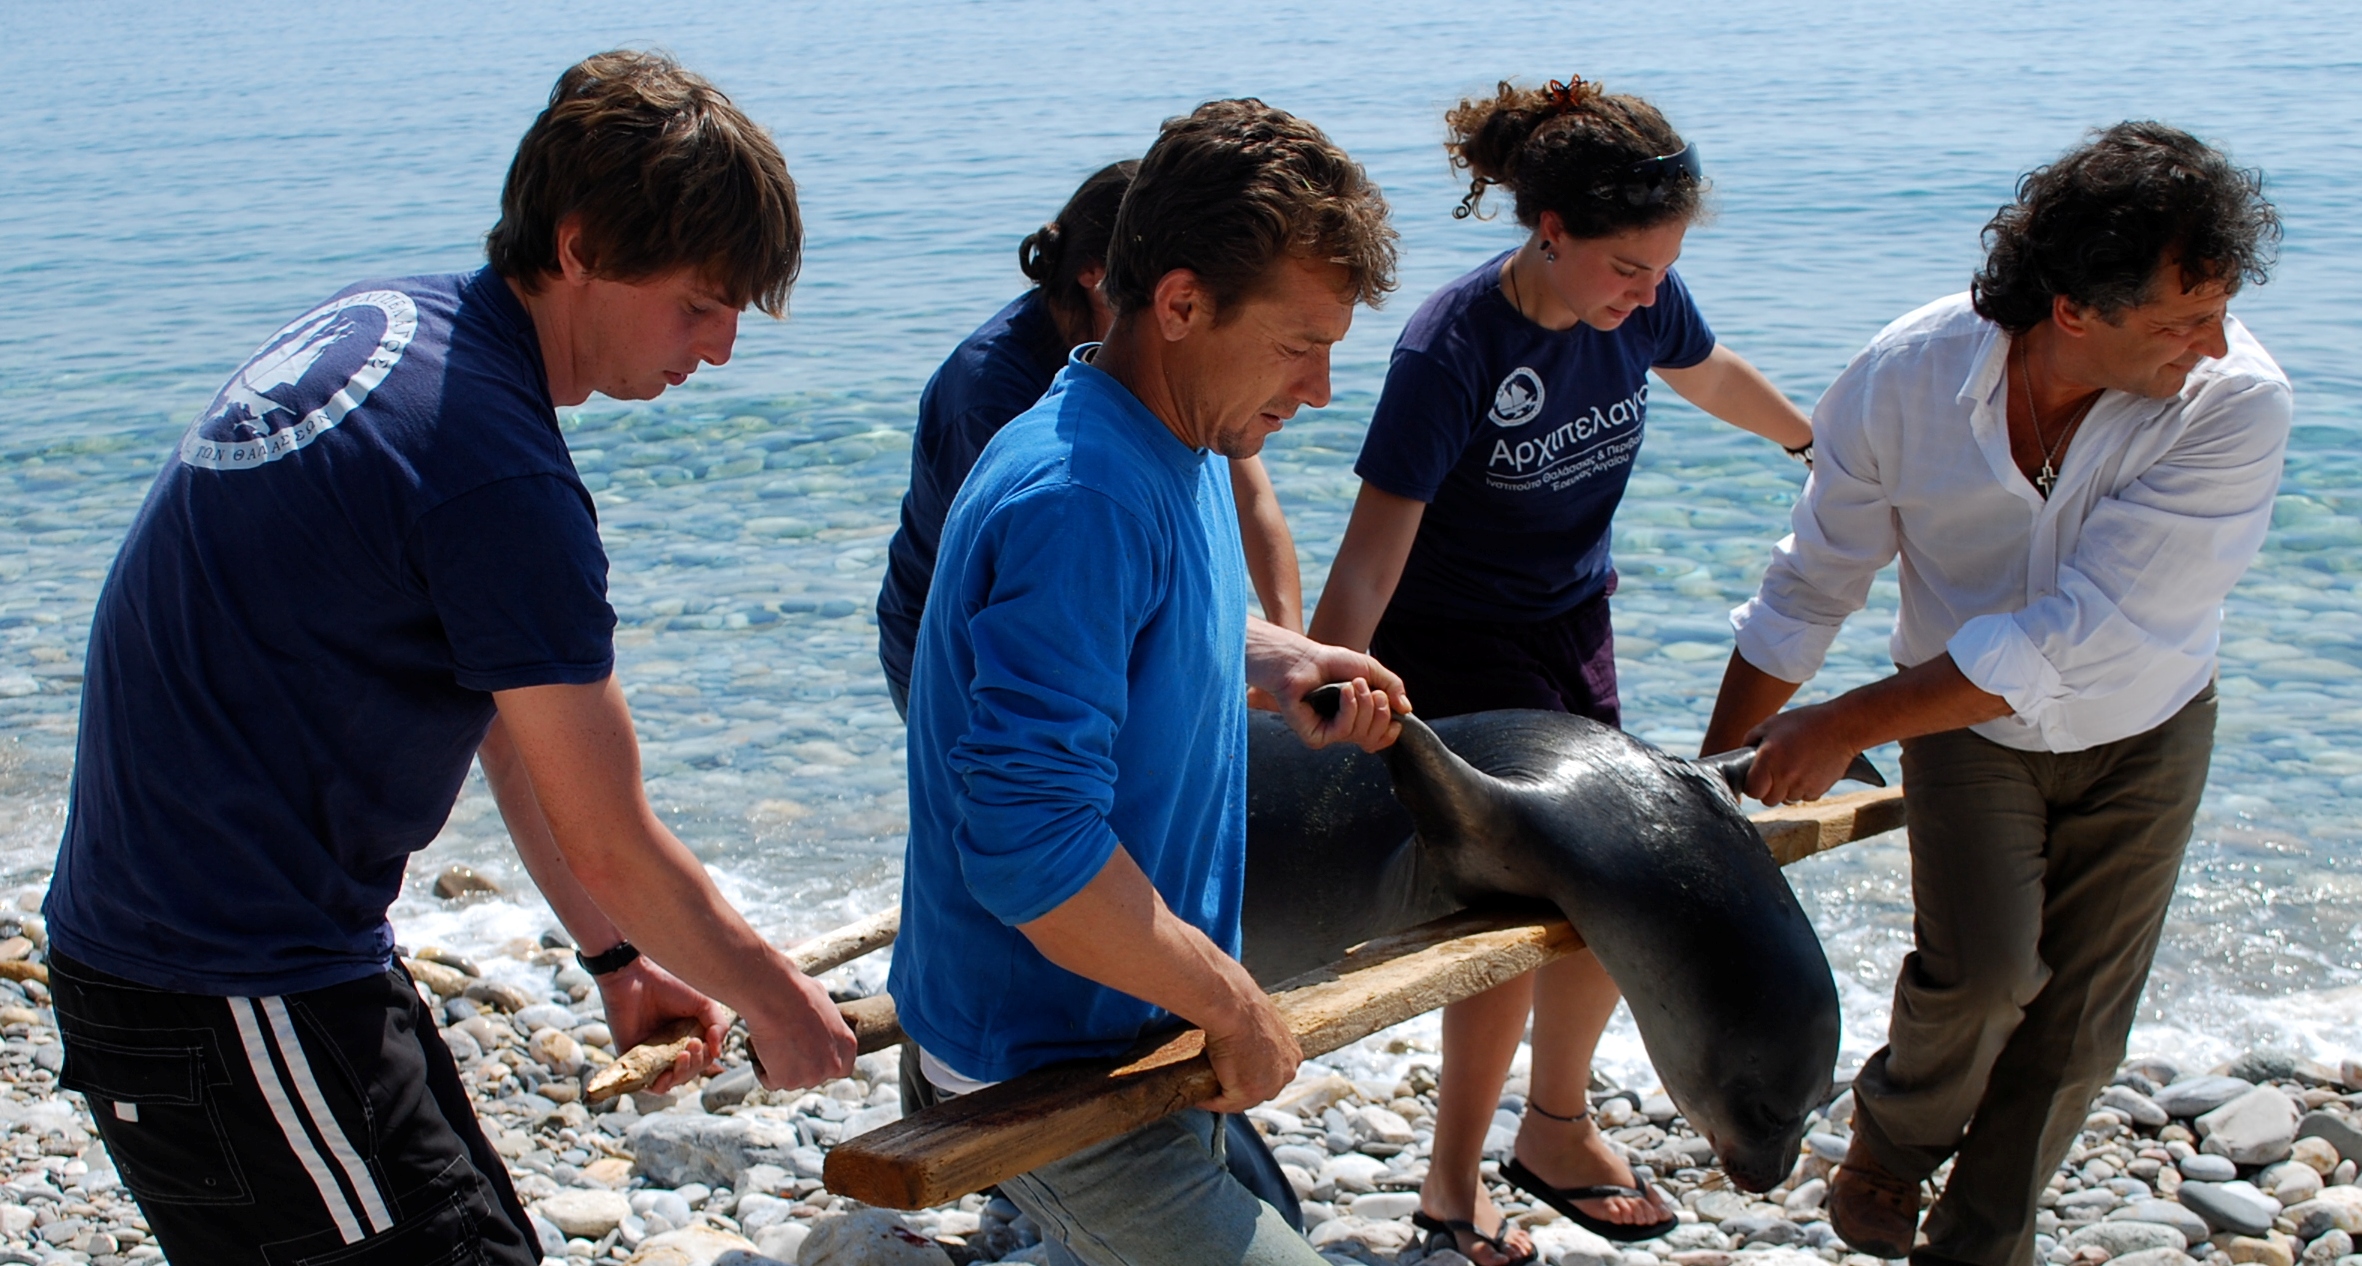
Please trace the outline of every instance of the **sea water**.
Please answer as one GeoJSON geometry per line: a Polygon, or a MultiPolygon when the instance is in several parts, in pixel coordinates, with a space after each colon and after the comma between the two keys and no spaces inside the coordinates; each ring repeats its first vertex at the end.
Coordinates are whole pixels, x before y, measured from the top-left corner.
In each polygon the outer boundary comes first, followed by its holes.
{"type": "MultiPolygon", "coordinates": [[[[565,64],[612,45],[669,48],[775,132],[799,183],[810,252],[786,322],[748,315],[733,360],[644,405],[595,400],[563,417],[612,555],[620,663],[657,807],[767,935],[789,939],[894,901],[905,825],[903,739],[876,665],[872,607],[903,487],[917,392],[947,350],[1020,288],[1014,246],[1095,166],[1142,151],[1159,121],[1211,96],[1255,94],[1320,123],[1384,184],[1403,235],[1402,290],[1336,349],[1334,404],[1299,416],[1266,450],[1315,599],[1358,485],[1350,470],[1396,331],[1426,293],[1519,239],[1510,222],[1453,220],[1461,190],[1440,149],[1443,109],[1499,79],[1589,76],[1654,100],[1704,155],[1717,215],[1690,234],[1681,270],[1720,337],[1808,403],[1887,320],[1966,284],[1984,222],[2022,173],[2109,121],[2155,116],[2194,130],[2265,170],[2289,228],[2278,276],[2234,305],[2296,382],[2298,421],[2271,540],[2229,602],[2215,768],[2135,1043],[2200,1064],[2249,1045],[2362,1055],[2362,878],[2347,793],[2362,790],[2362,375],[2353,361],[2362,273],[2351,137],[2362,120],[2362,23],[2347,4],[2265,0],[2231,9],[2162,3],[1453,5],[1377,0],[1326,8],[1223,3],[1108,8],[1025,0],[948,4],[149,6],[16,2],[0,19],[0,645],[0,882],[38,883],[62,822],[88,617],[111,556],[165,453],[225,376],[282,322],[354,279],[477,266],[510,151],[565,64]]],[[[1630,727],[1675,751],[1695,750],[1729,648],[1726,610],[1751,593],[1804,473],[1770,445],[1713,422],[1660,388],[1617,532],[1619,665],[1630,727]]],[[[401,938],[488,951],[549,925],[475,780],[417,863],[394,917],[401,938]],[[494,874],[513,897],[447,909],[425,886],[453,861],[494,874]]],[[[1845,992],[1849,1063],[1876,1046],[1910,925],[1907,858],[1895,837],[1793,867],[1845,992]]],[[[1846,631],[1807,700],[1888,672],[1891,572],[1846,631]]],[[[1611,1071],[1648,1081],[1627,1020],[1604,1048],[1611,1071]]]]}

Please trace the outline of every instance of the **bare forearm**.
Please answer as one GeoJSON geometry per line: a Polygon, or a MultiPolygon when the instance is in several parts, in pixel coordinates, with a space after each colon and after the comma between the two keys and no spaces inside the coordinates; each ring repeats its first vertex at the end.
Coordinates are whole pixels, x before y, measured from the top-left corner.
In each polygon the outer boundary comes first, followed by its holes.
{"type": "Polygon", "coordinates": [[[1750,362],[1719,344],[1707,360],[1684,370],[1658,370],[1660,376],[1690,403],[1723,421],[1793,449],[1812,442],[1810,418],[1750,362]]]}
{"type": "MultiPolygon", "coordinates": [[[[1947,654],[1822,703],[1793,708],[1768,717],[1752,727],[1742,740],[1756,745],[1756,756],[1748,777],[1747,794],[1772,804],[1819,798],[1837,781],[1854,755],[1879,744],[1963,727],[2009,713],[2007,702],[1970,684],[1947,654]]],[[[1766,694],[1756,693],[1749,706],[1760,706],[1766,694]]],[[[1744,685],[1733,698],[1750,696],[1744,685]]]]}
{"type": "Polygon", "coordinates": [[[752,929],[711,883],[697,858],[651,815],[649,820],[611,840],[594,843],[566,859],[571,870],[621,934],[690,985],[746,1011],[751,1004],[744,1000],[746,967],[784,956],[752,929]]]}
{"type": "Polygon", "coordinates": [[[1172,914],[1129,852],[1119,847],[1088,885],[1047,914],[1017,927],[1044,957],[1064,969],[1161,1008],[1210,1031],[1230,1028],[1261,993],[1243,967],[1213,944],[1202,932],[1172,914]]]}
{"type": "Polygon", "coordinates": [[[1340,576],[1333,568],[1308,627],[1308,636],[1322,643],[1366,650],[1373,639],[1376,625],[1381,620],[1388,598],[1376,592],[1365,576],[1340,576]]]}
{"type": "Polygon", "coordinates": [[[1743,746],[1750,731],[1782,708],[1802,684],[1787,682],[1756,667],[1735,650],[1731,655],[1699,754],[1713,755],[1743,746]]]}
{"type": "Polygon", "coordinates": [[[697,858],[661,823],[641,792],[638,751],[620,689],[612,678],[598,686],[530,688],[498,695],[507,728],[566,870],[617,931],[688,984],[745,1012],[786,1001],[767,997],[782,976],[795,974],[783,955],[754,932],[716,889],[697,858]]]}
{"type": "Polygon", "coordinates": [[[1976,687],[1962,674],[1948,653],[1841,695],[1823,706],[1831,711],[1830,723],[1856,751],[1901,740],[1965,727],[2011,714],[2012,709],[2005,699],[1976,687]]]}
{"type": "Polygon", "coordinates": [[[1426,507],[1423,503],[1364,484],[1320,597],[1309,634],[1317,642],[1366,651],[1398,584],[1426,507]]]}
{"type": "Polygon", "coordinates": [[[503,723],[496,717],[479,750],[478,760],[518,855],[564,928],[584,951],[595,954],[613,947],[624,938],[566,864],[544,818],[527,771],[503,723]]]}
{"type": "Polygon", "coordinates": [[[1232,460],[1232,485],[1248,572],[1267,621],[1296,631],[1302,628],[1301,577],[1291,533],[1267,471],[1259,457],[1232,460]]]}

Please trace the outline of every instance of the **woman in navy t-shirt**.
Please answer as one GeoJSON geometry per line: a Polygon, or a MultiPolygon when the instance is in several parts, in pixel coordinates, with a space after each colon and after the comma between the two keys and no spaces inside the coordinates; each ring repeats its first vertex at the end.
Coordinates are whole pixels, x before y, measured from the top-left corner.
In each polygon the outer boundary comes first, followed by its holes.
{"type": "MultiPolygon", "coordinates": [[[[1103,338],[1114,316],[1098,289],[1113,220],[1139,164],[1127,160],[1099,170],[1079,187],[1056,219],[1020,243],[1020,268],[1037,284],[964,339],[925,386],[914,436],[911,484],[902,505],[900,526],[889,543],[886,575],[877,605],[881,660],[898,713],[905,708],[917,635],[947,511],[987,442],[1008,422],[1038,401],[1074,346],[1103,338]]],[[[1294,547],[1269,477],[1259,457],[1231,461],[1231,474],[1249,575],[1267,620],[1293,630],[1301,627],[1301,590],[1294,547]]]]}
{"type": "MultiPolygon", "coordinates": [[[[1703,203],[1696,155],[1647,102],[1580,82],[1462,102],[1447,115],[1453,163],[1473,173],[1459,216],[1472,214],[1489,185],[1509,189],[1529,239],[1430,296],[1402,332],[1356,470],[1365,481],[1310,630],[1316,640],[1368,650],[1401,674],[1422,715],[1435,717],[1508,707],[1566,711],[1620,724],[1607,596],[1615,590],[1609,527],[1642,439],[1651,371],[1704,411],[1805,455],[1812,435],[1807,417],[1740,356],[1719,346],[1672,266],[1703,203]]],[[[1672,1212],[1646,1192],[1587,1116],[1588,1061],[1619,994],[1597,959],[1586,951],[1447,1009],[1433,1159],[1422,1193],[1422,1226],[1450,1226],[1458,1250],[1492,1266],[1525,1251],[1522,1234],[1494,1243],[1476,1233],[1501,1221],[1476,1176],[1483,1142],[1530,1007],[1534,1025],[1531,1091],[1506,1178],[1586,1226],[1617,1239],[1643,1239],[1671,1228],[1672,1212]]]]}

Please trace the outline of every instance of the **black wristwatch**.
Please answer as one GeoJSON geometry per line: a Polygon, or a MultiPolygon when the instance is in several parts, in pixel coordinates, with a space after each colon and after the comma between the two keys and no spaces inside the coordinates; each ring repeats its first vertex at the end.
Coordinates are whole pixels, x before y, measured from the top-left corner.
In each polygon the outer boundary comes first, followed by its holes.
{"type": "Polygon", "coordinates": [[[613,947],[596,955],[584,955],[578,948],[575,953],[578,964],[593,977],[603,977],[618,971],[640,958],[640,951],[628,941],[622,941],[613,947]]]}
{"type": "Polygon", "coordinates": [[[1812,466],[1814,458],[1814,443],[1809,440],[1803,445],[1791,448],[1784,447],[1784,451],[1791,457],[1806,465],[1808,468],[1812,466]]]}

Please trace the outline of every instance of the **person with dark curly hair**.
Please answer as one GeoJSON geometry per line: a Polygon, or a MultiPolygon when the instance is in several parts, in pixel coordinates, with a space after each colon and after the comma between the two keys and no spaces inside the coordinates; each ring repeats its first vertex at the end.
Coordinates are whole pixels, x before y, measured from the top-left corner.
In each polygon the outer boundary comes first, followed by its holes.
{"type": "Polygon", "coordinates": [[[2037,1260],[2036,1199],[2082,1128],[2088,1103],[2120,1061],[2207,776],[2222,602],[2265,538],[2291,423],[2291,388],[2276,363],[2226,307],[2244,285],[2266,281],[2280,227],[2259,175],[2172,126],[2134,121],[2110,127],[2024,180],[1984,231],[1989,253],[1970,288],[1897,319],[1851,362],[1814,411],[1818,461],[1756,596],[1732,614],[1737,640],[1703,750],[1759,744],[1748,793],[1773,804],[1819,797],[1863,748],[1902,741],[1917,939],[1896,983],[1889,1039],[1856,1076],[1851,1149],[1832,1180],[1831,1222],[1850,1245],[1879,1257],[2014,1266],[2037,1260]],[[1817,669],[1844,619],[1863,605],[1876,571],[1902,556],[1894,675],[1821,702],[1778,711],[1817,669]],[[1948,1159],[1951,1176],[1920,1227],[1921,1185],[1948,1159]]]}
{"type": "MultiPolygon", "coordinates": [[[[1647,101],[1578,79],[1534,89],[1502,83],[1493,95],[1461,102],[1446,117],[1452,161],[1472,178],[1458,216],[1472,216],[1491,187],[1508,190],[1526,239],[1428,297],[1399,338],[1356,468],[1364,483],[1311,625],[1315,640],[1363,648],[1400,673],[1430,719],[1506,707],[1573,712],[1613,726],[1621,723],[1608,600],[1615,589],[1609,531],[1644,436],[1652,375],[1713,416],[1804,455],[1812,438],[1806,415],[1710,330],[1674,264],[1705,200],[1698,154],[1647,101]]],[[[1504,1224],[1477,1175],[1504,1081],[1531,1012],[1534,1033],[1531,1090],[1504,1177],[1593,1231],[1620,1240],[1650,1239],[1673,1226],[1672,1210],[1643,1183],[1587,1114],[1591,1054],[1621,995],[1597,959],[1585,950],[1446,1009],[1434,1150],[1417,1221],[1434,1242],[1490,1266],[1530,1259],[1528,1236],[1504,1224]]]]}

